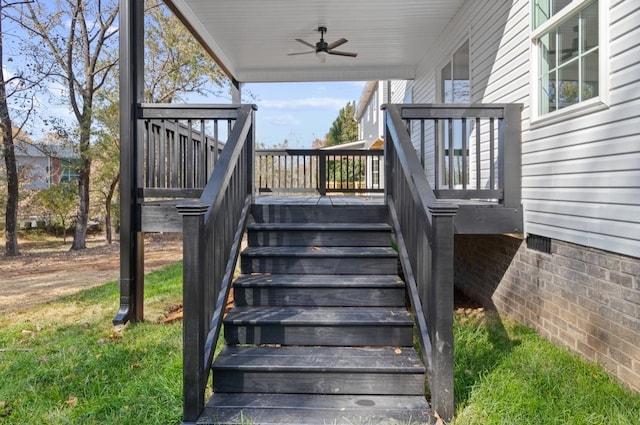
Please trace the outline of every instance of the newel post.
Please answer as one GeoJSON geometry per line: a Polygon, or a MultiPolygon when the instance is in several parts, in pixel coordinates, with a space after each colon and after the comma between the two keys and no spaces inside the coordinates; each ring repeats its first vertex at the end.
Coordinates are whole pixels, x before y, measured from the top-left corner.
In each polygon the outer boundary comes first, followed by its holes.
{"type": "Polygon", "coordinates": [[[205,245],[204,241],[205,221],[208,206],[196,201],[176,206],[183,219],[183,398],[184,402],[183,411],[183,422],[195,422],[204,408],[204,389],[209,372],[204,368],[205,344],[207,334],[204,301],[205,245]]]}
{"type": "Polygon", "coordinates": [[[453,419],[454,413],[454,394],[453,357],[454,351],[453,338],[454,282],[454,217],[458,209],[457,205],[443,202],[439,202],[435,205],[429,207],[432,218],[432,242],[431,249],[432,257],[430,306],[428,306],[429,326],[432,351],[431,355],[432,365],[429,378],[432,400],[432,408],[447,422],[453,419]]]}
{"type": "Polygon", "coordinates": [[[327,181],[327,177],[328,173],[326,152],[319,150],[319,159],[318,170],[319,174],[318,185],[318,191],[321,196],[326,196],[327,181]]]}

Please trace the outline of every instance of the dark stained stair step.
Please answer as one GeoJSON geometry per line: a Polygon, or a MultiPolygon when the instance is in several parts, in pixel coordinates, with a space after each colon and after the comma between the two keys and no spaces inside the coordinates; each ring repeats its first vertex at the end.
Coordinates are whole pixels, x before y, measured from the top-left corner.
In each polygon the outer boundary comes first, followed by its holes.
{"type": "Polygon", "coordinates": [[[289,274],[275,275],[241,275],[234,283],[234,301],[235,305],[290,306],[391,306],[401,307],[405,305],[405,289],[404,282],[396,275],[301,275],[289,274]]]}
{"type": "Polygon", "coordinates": [[[260,223],[272,223],[276,222],[285,223],[383,223],[387,221],[388,215],[388,211],[386,205],[287,205],[283,204],[279,205],[258,205],[254,204],[251,209],[251,214],[255,222],[260,223]]]}
{"type": "Polygon", "coordinates": [[[221,394],[214,394],[208,403],[198,423],[203,424],[243,424],[264,425],[297,424],[318,425],[337,424],[380,425],[419,425],[435,423],[431,409],[423,396],[394,396],[348,395],[278,394],[221,394]]]}
{"type": "Polygon", "coordinates": [[[241,270],[243,274],[254,273],[335,274],[392,274],[397,272],[397,254],[393,249],[385,247],[283,247],[248,247],[241,253],[241,270]]]}
{"type": "Polygon", "coordinates": [[[227,344],[260,344],[354,346],[411,346],[413,321],[407,309],[395,307],[270,307],[236,306],[227,315],[224,320],[224,333],[227,344]]]}
{"type": "Polygon", "coordinates": [[[336,246],[391,246],[391,227],[385,223],[253,223],[248,226],[248,246],[336,246]]]}
{"type": "Polygon", "coordinates": [[[242,346],[224,348],[213,364],[214,392],[251,392],[334,394],[357,394],[422,395],[424,390],[424,367],[412,347],[359,348],[355,347],[266,347],[242,346]]]}

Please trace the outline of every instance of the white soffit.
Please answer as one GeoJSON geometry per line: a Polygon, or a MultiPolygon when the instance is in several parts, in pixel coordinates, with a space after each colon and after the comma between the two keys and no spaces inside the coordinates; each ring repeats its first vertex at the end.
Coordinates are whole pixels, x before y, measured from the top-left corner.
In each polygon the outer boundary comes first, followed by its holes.
{"type": "Polygon", "coordinates": [[[355,81],[394,79],[414,79],[418,64],[465,0],[317,0],[164,0],[230,75],[240,82],[355,81]],[[324,39],[330,43],[343,37],[350,41],[335,50],[358,52],[358,58],[330,56],[321,64],[314,54],[291,56],[286,54],[309,49],[294,40],[298,37],[314,45],[319,39],[318,26],[325,26],[329,29],[324,39]]]}

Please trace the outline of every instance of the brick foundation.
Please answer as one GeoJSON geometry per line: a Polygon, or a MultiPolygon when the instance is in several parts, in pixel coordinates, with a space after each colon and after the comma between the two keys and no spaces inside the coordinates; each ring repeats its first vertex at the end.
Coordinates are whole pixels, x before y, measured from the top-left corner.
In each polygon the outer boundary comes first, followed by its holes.
{"type": "Polygon", "coordinates": [[[455,235],[455,280],[457,288],[484,305],[534,328],[544,337],[578,353],[588,360],[597,362],[634,390],[640,391],[640,259],[615,254],[555,240],[551,244],[551,254],[545,254],[527,248],[524,240],[504,235],[455,235]]]}

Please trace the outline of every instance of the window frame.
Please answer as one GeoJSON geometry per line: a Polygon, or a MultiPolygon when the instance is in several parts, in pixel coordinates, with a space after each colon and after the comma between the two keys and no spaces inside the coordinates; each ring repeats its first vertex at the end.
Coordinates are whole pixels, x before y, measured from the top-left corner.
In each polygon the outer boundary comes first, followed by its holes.
{"type": "Polygon", "coordinates": [[[575,16],[578,12],[595,0],[574,0],[545,22],[534,28],[536,0],[531,0],[531,23],[530,46],[532,68],[530,81],[531,113],[530,119],[532,128],[544,125],[556,123],[568,119],[585,115],[592,112],[609,108],[609,49],[608,45],[609,35],[609,0],[597,0],[598,6],[598,75],[599,82],[598,95],[594,97],[558,110],[542,114],[540,112],[540,104],[541,100],[540,89],[541,58],[539,40],[551,31],[575,16]]]}

